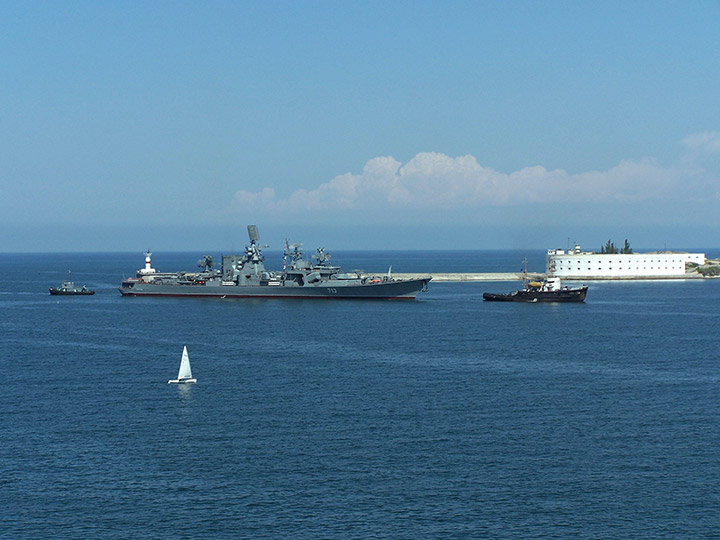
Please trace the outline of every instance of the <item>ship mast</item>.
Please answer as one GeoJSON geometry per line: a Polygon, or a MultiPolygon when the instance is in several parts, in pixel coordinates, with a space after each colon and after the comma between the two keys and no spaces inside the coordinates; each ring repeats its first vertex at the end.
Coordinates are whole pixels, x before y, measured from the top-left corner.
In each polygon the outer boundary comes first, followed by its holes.
{"type": "Polygon", "coordinates": [[[138,273],[141,274],[149,274],[156,273],[155,269],[151,267],[151,258],[152,254],[149,249],[145,252],[145,267],[139,270],[138,273]]]}

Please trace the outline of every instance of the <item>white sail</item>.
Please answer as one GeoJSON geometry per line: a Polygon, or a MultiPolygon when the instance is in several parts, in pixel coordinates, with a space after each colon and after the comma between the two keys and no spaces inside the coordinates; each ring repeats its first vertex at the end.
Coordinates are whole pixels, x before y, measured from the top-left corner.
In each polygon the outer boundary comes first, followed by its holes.
{"type": "Polygon", "coordinates": [[[184,346],[179,370],[177,379],[173,380],[169,380],[168,383],[195,383],[196,379],[192,378],[192,373],[186,346],[184,346]]]}
{"type": "Polygon", "coordinates": [[[184,346],[179,370],[177,380],[188,379],[192,378],[191,366],[190,365],[189,358],[186,346],[184,346]]]}

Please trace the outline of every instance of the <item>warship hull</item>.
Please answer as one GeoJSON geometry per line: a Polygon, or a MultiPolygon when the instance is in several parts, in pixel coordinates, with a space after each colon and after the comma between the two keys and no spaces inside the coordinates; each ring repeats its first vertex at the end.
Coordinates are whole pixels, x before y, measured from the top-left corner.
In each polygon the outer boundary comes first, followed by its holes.
{"type": "Polygon", "coordinates": [[[419,292],[425,289],[431,278],[364,284],[360,285],[320,284],[316,285],[308,284],[301,286],[295,284],[277,285],[226,285],[219,283],[189,284],[157,284],[131,280],[126,280],[119,289],[120,293],[125,296],[216,298],[290,298],[313,299],[358,299],[413,300],[419,292]]]}

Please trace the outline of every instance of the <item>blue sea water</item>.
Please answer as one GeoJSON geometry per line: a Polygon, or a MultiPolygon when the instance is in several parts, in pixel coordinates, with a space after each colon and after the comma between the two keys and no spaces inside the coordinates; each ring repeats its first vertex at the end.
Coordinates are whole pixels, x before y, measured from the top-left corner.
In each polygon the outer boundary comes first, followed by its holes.
{"type": "MultiPolygon", "coordinates": [[[[430,538],[711,538],[720,536],[720,337],[718,333],[719,280],[640,282],[592,282],[584,305],[482,303],[482,291],[516,289],[516,283],[434,283],[415,302],[157,299],[123,298],[117,291],[120,280],[144,264],[142,254],[0,255],[0,361],[3,377],[0,423],[0,539],[342,538],[405,539],[430,538]],[[75,282],[96,289],[94,297],[51,297],[46,289],[63,281],[71,267],[75,282]],[[183,344],[187,345],[197,385],[186,387],[166,384],[176,375],[183,344]]],[[[394,271],[517,271],[526,255],[534,272],[543,270],[543,253],[491,252],[338,253],[332,260],[346,267],[383,271],[392,263],[394,271]]],[[[152,265],[162,271],[191,269],[200,254],[155,254],[152,265]]]]}

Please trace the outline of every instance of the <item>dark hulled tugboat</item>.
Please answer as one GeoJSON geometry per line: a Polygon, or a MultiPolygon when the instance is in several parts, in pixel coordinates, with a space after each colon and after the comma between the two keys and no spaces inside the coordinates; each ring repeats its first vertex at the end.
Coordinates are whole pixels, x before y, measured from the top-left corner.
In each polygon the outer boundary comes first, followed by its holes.
{"type": "Polygon", "coordinates": [[[49,288],[50,295],[94,295],[96,291],[87,289],[85,285],[80,288],[76,287],[74,283],[71,279],[70,270],[69,273],[68,280],[62,282],[62,286],[55,288],[49,288]]]}
{"type": "Polygon", "coordinates": [[[583,302],[586,296],[588,287],[584,286],[572,289],[561,286],[561,282],[559,278],[547,278],[541,282],[537,281],[528,281],[527,276],[527,260],[524,261],[523,284],[523,288],[509,293],[483,293],[483,300],[488,301],[523,302],[529,303],[542,302],[583,302]]]}

